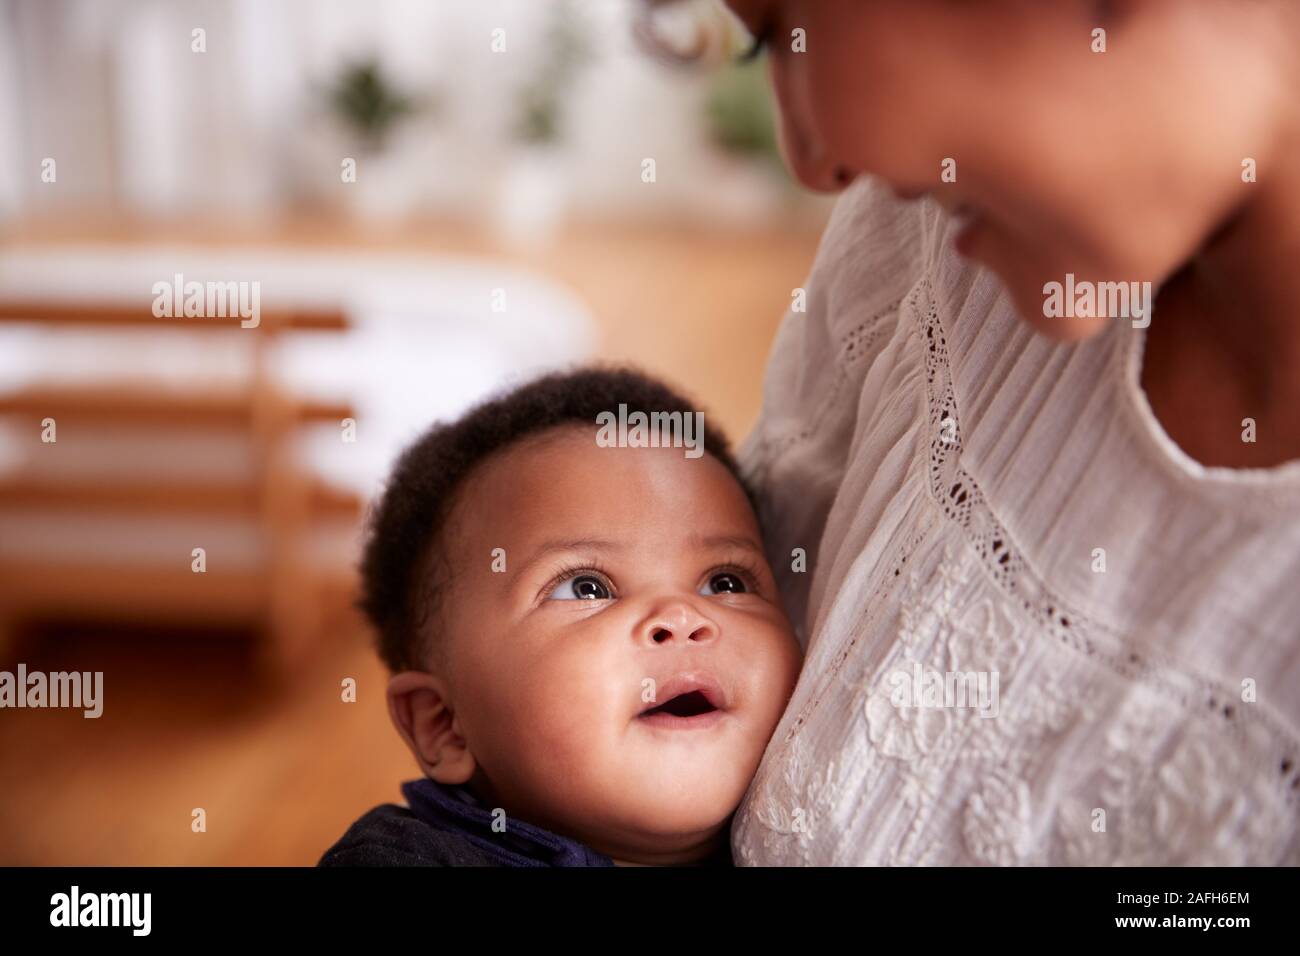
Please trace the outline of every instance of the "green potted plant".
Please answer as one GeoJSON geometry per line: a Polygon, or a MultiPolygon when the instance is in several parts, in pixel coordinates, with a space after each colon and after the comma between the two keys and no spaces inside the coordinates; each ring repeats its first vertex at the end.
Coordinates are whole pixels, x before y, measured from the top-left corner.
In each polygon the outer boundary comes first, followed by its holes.
{"type": "Polygon", "coordinates": [[[429,97],[417,97],[401,90],[391,81],[376,58],[370,57],[347,62],[323,93],[328,110],[342,134],[343,162],[350,158],[355,164],[354,181],[343,168],[339,176],[353,212],[369,219],[388,220],[400,218],[410,212],[422,171],[407,157],[398,140],[402,127],[418,114],[429,112],[434,105],[429,97]]]}
{"type": "Polygon", "coordinates": [[[374,153],[382,150],[388,141],[393,130],[402,120],[416,111],[416,100],[393,88],[376,59],[363,59],[346,65],[328,91],[328,101],[333,111],[366,152],[374,153]]]}

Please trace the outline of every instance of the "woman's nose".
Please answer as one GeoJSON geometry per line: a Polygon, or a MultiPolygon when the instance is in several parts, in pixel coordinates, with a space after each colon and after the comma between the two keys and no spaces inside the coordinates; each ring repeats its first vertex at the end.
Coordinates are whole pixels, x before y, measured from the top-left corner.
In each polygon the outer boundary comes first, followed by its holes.
{"type": "Polygon", "coordinates": [[[805,187],[819,193],[832,193],[844,190],[856,176],[847,166],[838,163],[811,137],[802,132],[797,122],[783,120],[779,139],[782,157],[791,174],[805,187]]]}
{"type": "Polygon", "coordinates": [[[719,630],[715,622],[701,612],[689,601],[675,600],[659,606],[645,620],[639,628],[639,636],[646,644],[662,644],[686,642],[699,643],[712,641],[718,637],[719,630]]]}
{"type": "Polygon", "coordinates": [[[811,97],[815,94],[810,87],[811,81],[798,66],[778,62],[774,55],[771,78],[777,103],[779,152],[789,171],[802,185],[816,192],[831,193],[845,189],[857,175],[848,165],[836,160],[814,128],[811,97]]]}

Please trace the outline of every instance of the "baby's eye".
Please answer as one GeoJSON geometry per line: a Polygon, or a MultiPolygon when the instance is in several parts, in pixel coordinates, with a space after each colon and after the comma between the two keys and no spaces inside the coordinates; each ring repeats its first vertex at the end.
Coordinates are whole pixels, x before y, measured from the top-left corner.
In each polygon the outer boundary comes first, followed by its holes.
{"type": "Polygon", "coordinates": [[[712,576],[700,592],[704,594],[733,593],[745,593],[748,589],[740,576],[730,572],[721,572],[712,576]]]}
{"type": "Polygon", "coordinates": [[[609,599],[611,595],[609,588],[601,578],[589,573],[582,573],[574,575],[563,580],[551,591],[549,598],[563,600],[602,600],[609,599]]]}

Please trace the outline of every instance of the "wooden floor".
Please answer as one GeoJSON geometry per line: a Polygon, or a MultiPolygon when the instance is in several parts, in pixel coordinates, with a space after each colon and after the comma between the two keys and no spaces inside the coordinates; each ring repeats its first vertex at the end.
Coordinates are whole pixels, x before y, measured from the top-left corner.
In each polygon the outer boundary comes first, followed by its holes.
{"type": "MultiPolygon", "coordinates": [[[[0,710],[0,864],[85,865],[309,865],[369,806],[398,799],[398,783],[413,776],[414,766],[388,721],[384,700],[385,674],[370,650],[365,631],[342,597],[312,661],[281,684],[258,683],[252,676],[249,635],[114,630],[85,626],[31,632],[2,655],[0,670],[24,661],[30,670],[104,670],[104,715],[96,720],[59,710],[0,710]],[[358,702],[343,703],[339,687],[346,676],[357,680],[358,702]],[[193,809],[206,811],[206,833],[191,832],[193,809]]],[[[502,255],[567,283],[589,304],[602,326],[601,355],[635,362],[690,391],[737,440],[757,416],[766,355],[793,288],[803,283],[815,252],[817,232],[729,234],[586,226],[537,251],[501,250],[485,237],[454,228],[425,226],[359,239],[343,226],[299,222],[271,227],[207,224],[200,235],[190,226],[148,226],[84,217],[69,222],[29,224],[11,232],[4,245],[69,241],[141,242],[171,239],[225,243],[276,241],[308,245],[359,243],[372,248],[502,255]]]]}

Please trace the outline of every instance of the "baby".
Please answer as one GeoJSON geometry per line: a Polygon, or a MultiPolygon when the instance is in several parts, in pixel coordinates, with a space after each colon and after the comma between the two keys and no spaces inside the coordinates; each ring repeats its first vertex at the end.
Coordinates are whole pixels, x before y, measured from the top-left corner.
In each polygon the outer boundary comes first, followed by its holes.
{"type": "Polygon", "coordinates": [[[705,425],[702,455],[660,435],[610,444],[612,414],[678,412],[677,422],[697,415],[685,399],[635,371],[585,370],[548,376],[479,406],[454,423],[434,426],[402,454],[373,515],[362,564],[364,609],[378,631],[380,655],[393,673],[387,690],[390,715],[425,777],[402,786],[410,809],[387,803],[368,812],[325,854],[319,864],[567,866],[731,864],[729,825],[793,690],[802,657],[763,551],[757,519],[723,435],[705,425]]]}

